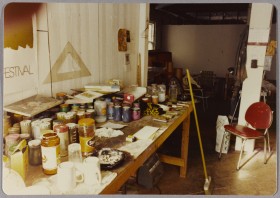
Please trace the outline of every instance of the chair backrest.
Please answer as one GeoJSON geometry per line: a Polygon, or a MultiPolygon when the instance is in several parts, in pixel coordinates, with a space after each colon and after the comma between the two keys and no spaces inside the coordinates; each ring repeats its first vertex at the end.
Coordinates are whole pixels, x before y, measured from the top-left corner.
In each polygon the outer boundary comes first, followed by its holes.
{"type": "Polygon", "coordinates": [[[266,103],[262,102],[257,102],[250,105],[245,114],[245,120],[253,127],[257,129],[267,129],[271,126],[273,118],[273,114],[271,109],[266,103]]]}

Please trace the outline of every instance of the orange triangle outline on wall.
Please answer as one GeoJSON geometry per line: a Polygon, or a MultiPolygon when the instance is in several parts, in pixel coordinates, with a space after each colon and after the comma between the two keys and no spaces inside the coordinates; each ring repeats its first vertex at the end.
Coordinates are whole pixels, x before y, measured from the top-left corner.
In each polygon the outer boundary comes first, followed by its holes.
{"type": "Polygon", "coordinates": [[[59,82],[61,81],[73,79],[87,76],[91,76],[91,74],[79,55],[70,42],[68,41],[63,50],[56,61],[52,67],[50,72],[44,81],[44,84],[54,82],[59,82]],[[70,54],[73,59],[77,64],[80,68],[80,70],[78,71],[73,71],[69,72],[59,73],[58,72],[65,60],[68,54],[70,54]]]}

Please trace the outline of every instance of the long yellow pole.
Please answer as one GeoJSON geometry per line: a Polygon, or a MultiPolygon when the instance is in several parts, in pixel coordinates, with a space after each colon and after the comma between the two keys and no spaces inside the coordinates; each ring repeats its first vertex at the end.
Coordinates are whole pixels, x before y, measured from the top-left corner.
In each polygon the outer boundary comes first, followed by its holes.
{"type": "Polygon", "coordinates": [[[206,166],[204,154],[203,149],[201,137],[200,132],[198,121],[196,109],[195,104],[192,88],[191,80],[189,71],[187,68],[186,72],[187,72],[188,83],[191,97],[194,113],[196,125],[198,136],[200,148],[202,160],[203,166],[205,177],[206,181],[208,178],[206,166]]]}

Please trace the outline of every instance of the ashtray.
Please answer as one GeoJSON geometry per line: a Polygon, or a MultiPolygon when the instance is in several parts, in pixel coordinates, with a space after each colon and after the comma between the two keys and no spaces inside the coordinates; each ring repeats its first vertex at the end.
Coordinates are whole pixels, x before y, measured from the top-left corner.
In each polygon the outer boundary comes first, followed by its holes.
{"type": "Polygon", "coordinates": [[[101,169],[112,169],[116,167],[122,163],[124,161],[125,157],[125,152],[116,149],[106,148],[102,148],[102,149],[98,151],[98,156],[100,163],[101,169]]]}

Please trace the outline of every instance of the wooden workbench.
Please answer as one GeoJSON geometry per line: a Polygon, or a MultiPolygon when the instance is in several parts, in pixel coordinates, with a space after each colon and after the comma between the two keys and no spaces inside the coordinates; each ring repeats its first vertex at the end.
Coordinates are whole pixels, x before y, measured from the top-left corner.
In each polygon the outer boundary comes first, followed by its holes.
{"type": "Polygon", "coordinates": [[[189,136],[190,118],[190,114],[194,108],[190,105],[183,113],[165,124],[152,120],[151,116],[147,116],[136,122],[138,124],[132,123],[127,127],[125,131],[129,130],[136,131],[140,129],[144,126],[149,126],[162,127],[164,124],[166,128],[167,127],[163,133],[159,136],[155,138],[153,143],[140,155],[137,158],[130,161],[116,170],[118,174],[116,178],[100,193],[103,194],[113,194],[118,191],[123,184],[128,180],[130,176],[133,176],[139,167],[157,150],[174,131],[180,124],[183,124],[182,132],[181,151],[181,157],[176,157],[164,155],[160,155],[160,161],[170,164],[175,165],[180,167],[180,177],[186,177],[187,169],[188,152],[189,136]],[[132,127],[135,130],[131,130],[132,127]]]}
{"type": "MultiPolygon", "coordinates": [[[[143,165],[143,164],[166,140],[175,130],[179,125],[183,124],[182,131],[181,152],[181,156],[177,157],[165,155],[159,155],[162,162],[175,165],[180,167],[180,177],[186,177],[187,171],[188,150],[189,138],[190,114],[193,110],[192,105],[189,103],[189,107],[185,108],[176,116],[170,120],[166,123],[154,121],[151,116],[146,116],[137,121],[133,121],[129,123],[123,123],[129,125],[122,129],[124,135],[116,137],[110,138],[96,138],[97,143],[96,148],[97,150],[101,148],[107,147],[112,148],[119,148],[126,145],[131,143],[124,141],[127,135],[133,134],[145,126],[151,126],[160,128],[161,133],[155,136],[151,144],[141,153],[136,157],[131,155],[127,157],[123,164],[117,168],[110,171],[116,172],[117,176],[113,179],[111,183],[106,186],[99,194],[115,194],[130,177],[135,175],[139,167],[143,165]]],[[[27,179],[25,182],[26,186],[30,186],[36,179],[50,177],[43,174],[41,166],[29,166],[27,179]]],[[[67,160],[67,157],[61,160],[63,161],[67,160]]]]}

